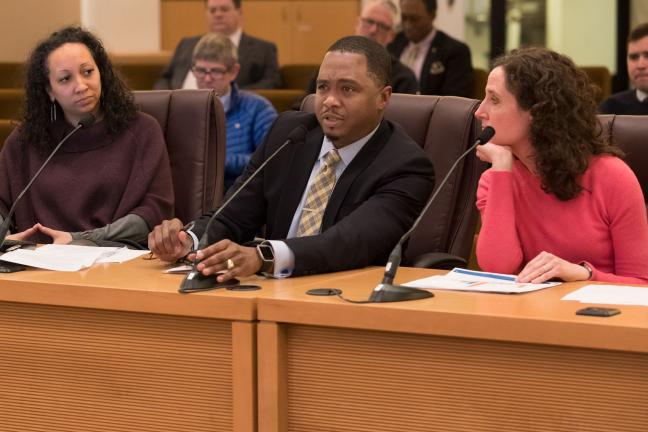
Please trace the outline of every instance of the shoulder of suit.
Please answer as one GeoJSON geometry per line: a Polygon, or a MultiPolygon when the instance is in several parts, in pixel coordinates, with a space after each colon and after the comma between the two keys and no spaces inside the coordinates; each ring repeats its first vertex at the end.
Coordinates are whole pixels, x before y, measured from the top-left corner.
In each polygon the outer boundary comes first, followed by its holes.
{"type": "Polygon", "coordinates": [[[268,47],[274,47],[275,45],[273,42],[252,36],[244,32],[243,31],[241,38],[241,44],[249,44],[262,45],[268,47]]]}
{"type": "Polygon", "coordinates": [[[442,31],[437,29],[437,33],[433,40],[432,45],[444,45],[448,47],[458,47],[463,46],[468,47],[465,43],[453,37],[442,31]]]}

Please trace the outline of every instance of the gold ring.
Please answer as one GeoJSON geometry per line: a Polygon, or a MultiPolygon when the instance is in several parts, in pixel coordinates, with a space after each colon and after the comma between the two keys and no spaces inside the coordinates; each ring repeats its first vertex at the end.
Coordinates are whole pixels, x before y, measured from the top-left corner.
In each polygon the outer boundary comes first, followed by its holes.
{"type": "Polygon", "coordinates": [[[235,265],[233,261],[234,260],[228,259],[227,262],[227,270],[230,270],[235,267],[235,265]]]}

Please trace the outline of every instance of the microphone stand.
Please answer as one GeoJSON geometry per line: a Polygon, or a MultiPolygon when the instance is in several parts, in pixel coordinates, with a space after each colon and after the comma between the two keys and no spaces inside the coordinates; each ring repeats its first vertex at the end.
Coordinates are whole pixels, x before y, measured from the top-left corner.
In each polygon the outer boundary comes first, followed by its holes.
{"type": "MultiPolygon", "coordinates": [[[[227,199],[210,218],[206,226],[205,231],[201,237],[196,251],[203,249],[208,245],[208,234],[212,223],[222,212],[229,204],[266,165],[282,150],[290,143],[299,140],[303,140],[308,131],[306,127],[302,125],[290,132],[286,141],[265,160],[241,185],[235,192],[230,195],[227,199]]],[[[196,268],[198,261],[194,258],[191,271],[186,275],[181,284],[179,290],[180,293],[187,293],[237,285],[239,281],[235,279],[221,283],[216,282],[217,275],[205,275],[196,268]]]]}
{"type": "Polygon", "coordinates": [[[430,291],[393,284],[394,279],[402,258],[402,246],[419,224],[420,222],[458,164],[467,155],[475,149],[478,145],[487,143],[495,134],[495,130],[489,126],[483,130],[473,145],[460,156],[454,163],[409,230],[400,239],[392,251],[386,265],[383,280],[373,291],[369,298],[368,302],[376,303],[405,301],[429,298],[435,295],[430,291]]]}

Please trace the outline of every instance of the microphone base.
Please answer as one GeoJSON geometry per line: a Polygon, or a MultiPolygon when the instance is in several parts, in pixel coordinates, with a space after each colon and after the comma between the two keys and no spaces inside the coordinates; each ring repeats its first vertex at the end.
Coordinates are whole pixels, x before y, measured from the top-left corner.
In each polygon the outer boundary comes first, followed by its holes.
{"type": "Polygon", "coordinates": [[[432,292],[425,290],[397,285],[385,284],[380,284],[372,293],[368,301],[373,303],[394,302],[417,300],[434,297],[432,292]]]}
{"type": "Polygon", "coordinates": [[[211,290],[212,289],[233,287],[239,284],[239,279],[232,279],[221,283],[217,282],[216,275],[205,276],[201,272],[193,270],[187,274],[182,282],[178,291],[181,293],[187,293],[211,290]]]}

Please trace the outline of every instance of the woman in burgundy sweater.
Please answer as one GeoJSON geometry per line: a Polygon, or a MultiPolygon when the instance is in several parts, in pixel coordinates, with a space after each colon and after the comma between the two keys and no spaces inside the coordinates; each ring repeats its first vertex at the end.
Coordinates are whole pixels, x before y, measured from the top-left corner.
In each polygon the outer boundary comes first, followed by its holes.
{"type": "Polygon", "coordinates": [[[16,207],[11,238],[36,240],[40,242],[68,243],[74,239],[83,239],[96,243],[111,241],[145,244],[150,229],[173,215],[174,198],[168,156],[160,127],[155,119],[136,110],[131,93],[113,70],[109,58],[100,41],[90,33],[80,28],[68,27],[54,33],[35,48],[28,61],[25,98],[22,121],[7,140],[0,155],[0,220],[6,215],[13,202],[59,141],[89,112],[97,118],[94,124],[75,133],[58,151],[16,207]]]}
{"type": "Polygon", "coordinates": [[[492,126],[497,132],[491,143],[478,147],[477,157],[493,165],[481,176],[476,201],[483,221],[477,244],[477,258],[482,270],[518,274],[518,281],[539,283],[554,278],[566,281],[591,280],[638,284],[648,284],[648,223],[642,190],[633,172],[620,158],[621,150],[606,142],[597,119],[593,90],[585,74],[579,70],[569,58],[543,48],[528,48],[514,51],[496,61],[488,79],[485,98],[476,113],[483,126],[492,126]]]}

